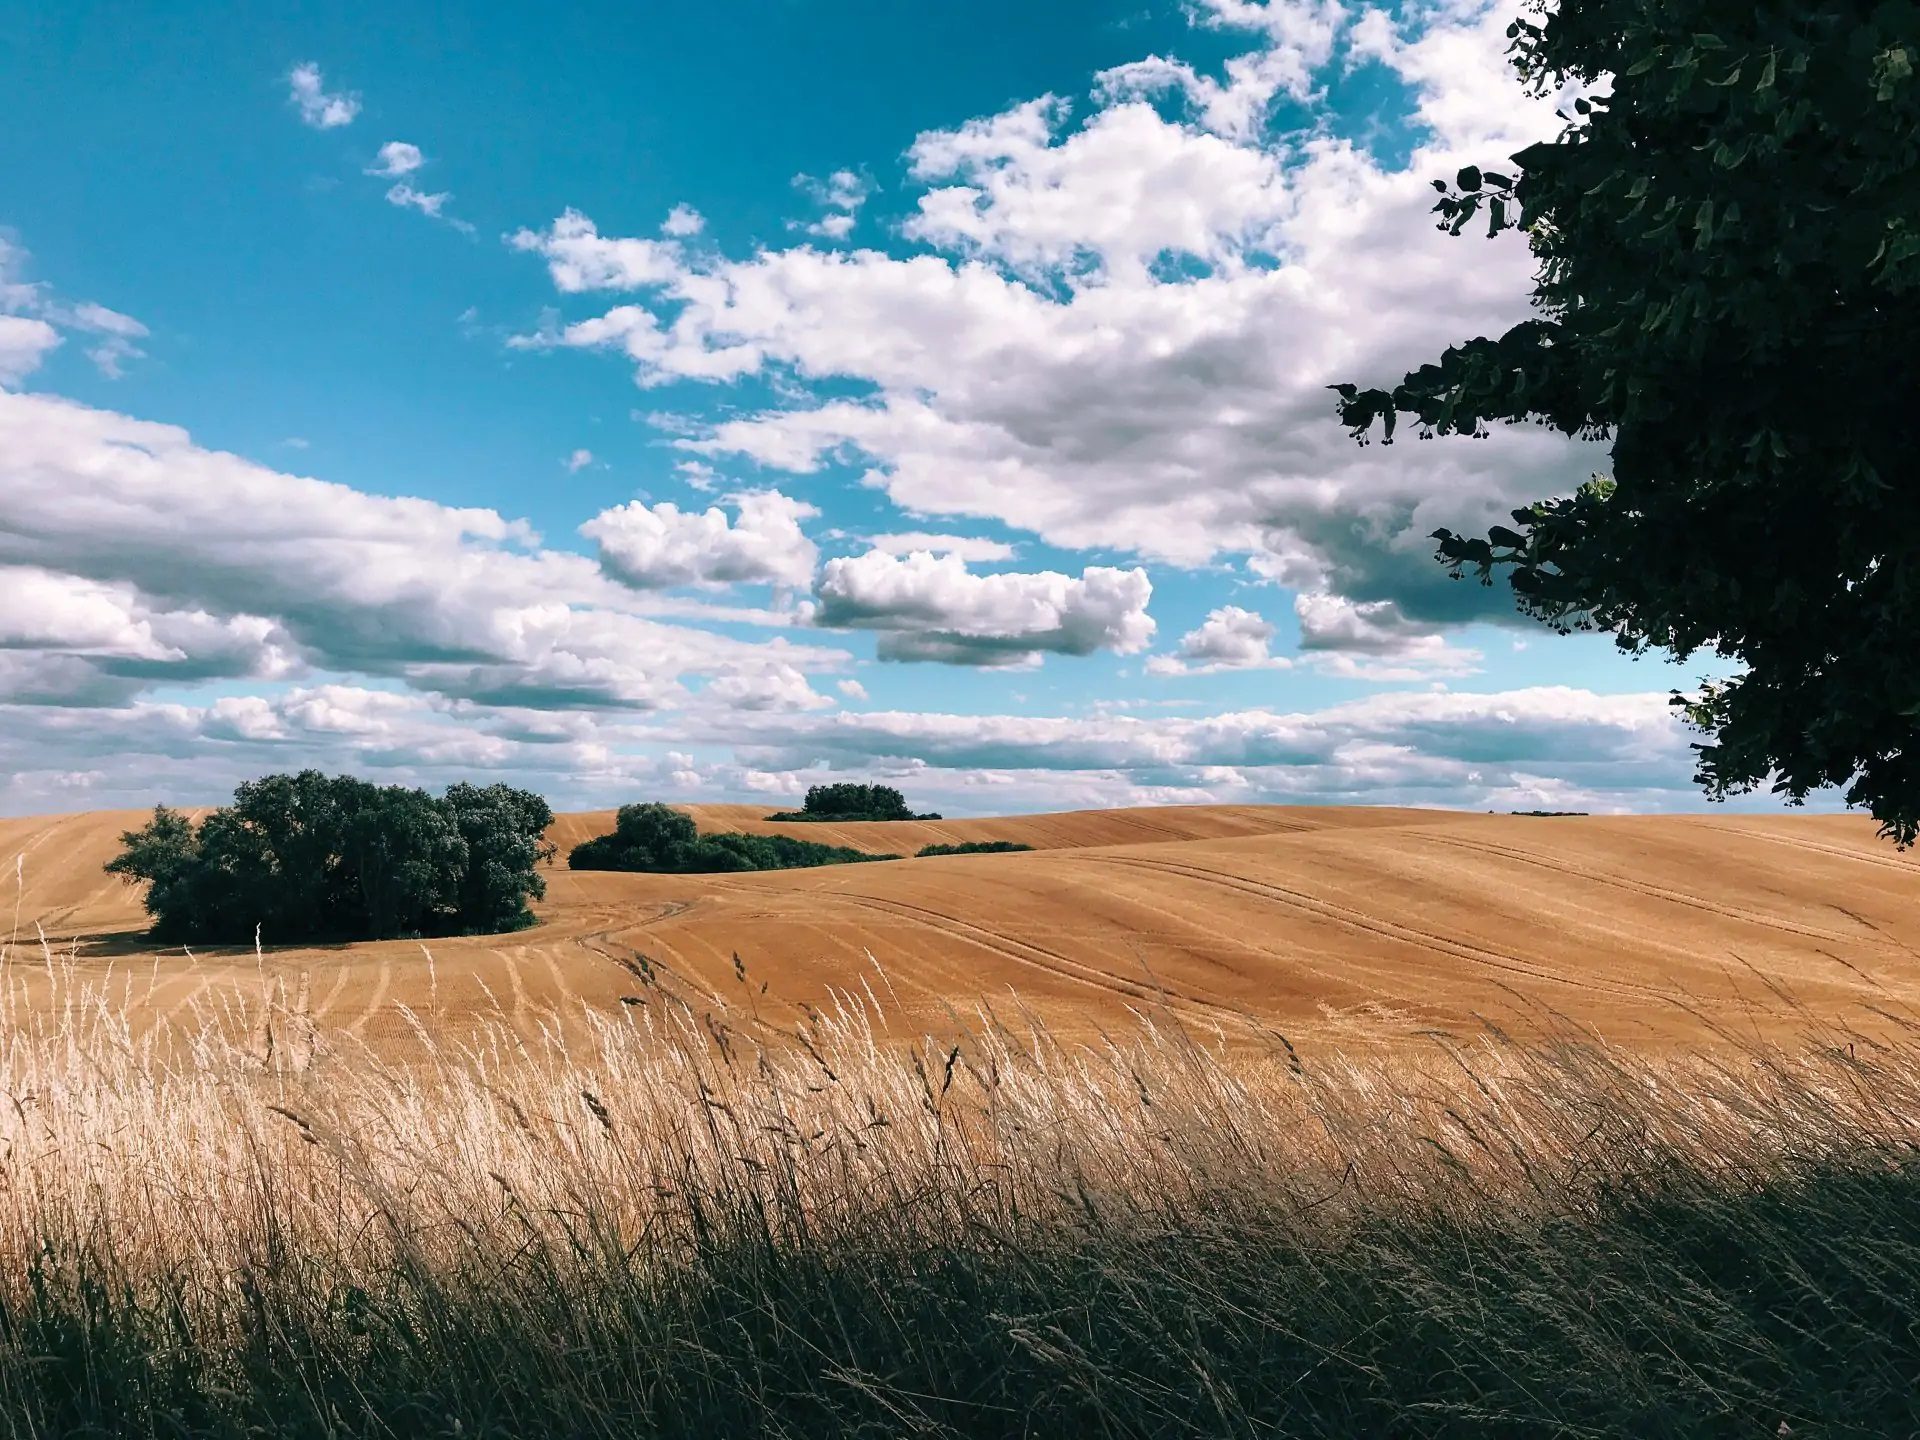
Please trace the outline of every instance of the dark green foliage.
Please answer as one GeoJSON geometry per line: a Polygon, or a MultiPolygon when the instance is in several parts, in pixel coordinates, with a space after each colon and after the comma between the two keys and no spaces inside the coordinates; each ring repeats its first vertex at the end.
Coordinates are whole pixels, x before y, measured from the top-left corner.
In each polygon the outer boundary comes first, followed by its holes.
{"type": "Polygon", "coordinates": [[[784,836],[764,836],[740,834],[722,834],[703,838],[702,853],[716,858],[720,855],[734,857],[738,864],[712,864],[711,869],[765,870],[815,867],[825,865],[899,859],[897,855],[869,853],[847,847],[831,846],[784,836]]]}
{"type": "Polygon", "coordinates": [[[1033,850],[1032,846],[1017,842],[1003,841],[967,842],[952,844],[929,844],[917,852],[917,858],[946,855],[1023,852],[1033,850]]]}
{"type": "Polygon", "coordinates": [[[530,900],[544,897],[545,884],[536,867],[553,859],[556,847],[543,838],[554,817],[543,796],[497,783],[483,788],[461,783],[449,787],[441,803],[466,845],[467,862],[459,877],[457,908],[465,926],[478,933],[498,933],[531,923],[530,900]]]}
{"type": "Polygon", "coordinates": [[[892,855],[874,855],[844,847],[827,846],[783,836],[758,836],[737,834],[699,835],[692,817],[663,803],[651,802],[620,807],[614,832],[579,844],[570,851],[567,864],[574,870],[606,870],[660,873],[711,873],[788,869],[899,858],[892,855]]]}
{"type": "Polygon", "coordinates": [[[1539,262],[1534,317],[1499,337],[1460,344],[1389,391],[1339,385],[1341,418],[1363,436],[1377,426],[1390,443],[1399,414],[1415,417],[1424,434],[1483,435],[1490,424],[1527,421],[1612,440],[1612,475],[1520,510],[1481,539],[1438,530],[1439,558],[1461,576],[1508,571],[1521,610],[1562,629],[1610,630],[1626,651],[1716,652],[1743,672],[1674,701],[1711,742],[1699,746],[1699,778],[1715,799],[1767,784],[1792,799],[1838,784],[1903,846],[1920,834],[1920,373],[1913,318],[1920,277],[1920,9],[1910,0],[1568,0],[1509,29],[1522,78],[1538,94],[1613,77],[1610,97],[1581,99],[1559,138],[1520,151],[1500,173],[1470,167],[1437,186],[1442,227],[1522,228],[1539,262]]]}
{"type": "Polygon", "coordinates": [[[554,853],[541,836],[553,817],[542,797],[508,787],[455,785],[442,800],[413,789],[306,771],[248,782],[237,788],[232,805],[211,812],[197,827],[176,811],[160,806],[147,826],[122,835],[122,852],[104,868],[131,883],[147,882],[145,902],[157,938],[195,943],[291,943],[457,933],[495,933],[532,923],[528,901],[545,893],[535,867],[554,853]]]}
{"type": "Polygon", "coordinates": [[[329,1437],[808,1437],[1255,1436],[1499,1437],[1902,1436],[1914,1433],[1914,1376],[1920,1373],[1920,1172],[1886,1158],[1722,1185],[1686,1175],[1582,1214],[1536,1221],[1461,1208],[1459,1219],[1396,1215],[1388,1204],[1336,1244],[1315,1243],[1294,1212],[1195,1215],[1161,1229],[1011,1227],[1006,1245],[876,1242],[839,1250],[773,1247],[762,1215],[715,1206],[706,1242],[663,1268],[647,1245],[593,1244],[560,1258],[529,1241],[525,1253],[454,1276],[399,1264],[379,1290],[311,1288],[301,1267],[271,1264],[237,1278],[258,1312],[253,1326],[202,1330],[165,1295],[105,1287],[53,1245],[24,1257],[27,1302],[0,1315],[10,1355],[0,1393],[0,1434],[329,1437]]]}
{"type": "Polygon", "coordinates": [[[909,810],[902,793],[896,788],[874,784],[838,783],[810,787],[800,811],[778,813],[768,816],[767,820],[788,822],[807,821],[839,822],[858,821],[937,820],[943,817],[936,813],[915,814],[909,810]]]}

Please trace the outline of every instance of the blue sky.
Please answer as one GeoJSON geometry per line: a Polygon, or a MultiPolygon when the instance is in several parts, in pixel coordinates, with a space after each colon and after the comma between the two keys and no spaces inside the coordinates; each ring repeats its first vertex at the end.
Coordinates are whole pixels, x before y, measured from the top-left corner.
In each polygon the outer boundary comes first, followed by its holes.
{"type": "Polygon", "coordinates": [[[1525,313],[1525,247],[1434,233],[1428,179],[1503,155],[1560,122],[1502,72],[1504,10],[1462,0],[1385,11],[1329,0],[891,6],[792,3],[525,7],[44,7],[0,60],[0,811],[218,799],[246,775],[312,763],[430,785],[502,773],[568,804],[782,795],[842,774],[891,778],[951,812],[1188,800],[1412,803],[1494,808],[1693,809],[1690,754],[1664,694],[1701,673],[1526,625],[1498,592],[1445,580],[1425,539],[1604,470],[1606,452],[1525,429],[1478,441],[1358,448],[1331,418],[1327,382],[1384,379],[1525,313]]]}

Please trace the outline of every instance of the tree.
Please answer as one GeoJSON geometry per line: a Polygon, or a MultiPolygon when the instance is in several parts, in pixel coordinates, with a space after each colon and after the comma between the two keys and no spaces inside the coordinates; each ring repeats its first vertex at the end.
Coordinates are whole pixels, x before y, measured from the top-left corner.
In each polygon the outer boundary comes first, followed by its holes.
{"type": "Polygon", "coordinates": [[[718,873],[798,868],[899,858],[891,855],[871,855],[851,848],[821,845],[789,837],[734,834],[699,835],[692,817],[659,801],[621,806],[613,833],[588,840],[570,850],[568,864],[570,869],[666,873],[718,873]]]}
{"type": "Polygon", "coordinates": [[[884,785],[844,782],[810,787],[801,811],[779,813],[766,818],[778,821],[852,821],[935,820],[942,818],[937,814],[916,815],[909,809],[901,790],[884,785]]]}
{"type": "Polygon", "coordinates": [[[532,922],[528,901],[545,893],[536,867],[554,854],[542,835],[553,819],[543,798],[508,787],[455,785],[442,800],[415,789],[308,771],[247,782],[236,789],[233,805],[213,811],[195,827],[178,812],[159,806],[147,827],[122,834],[122,852],[104,867],[132,883],[147,882],[146,905],[157,937],[199,943],[242,943],[255,937],[272,943],[512,930],[532,922]]]}
{"type": "Polygon", "coordinates": [[[142,906],[155,921],[154,932],[161,939],[178,938],[169,932],[170,927],[184,924],[197,908],[197,897],[194,893],[198,854],[194,825],[182,812],[160,805],[150,822],[140,830],[121,833],[122,851],[103,868],[130,883],[147,882],[149,886],[142,906]]]}
{"type": "Polygon", "coordinates": [[[354,928],[371,939],[435,932],[451,915],[471,919],[462,909],[463,878],[469,873],[469,846],[448,806],[415,789],[369,787],[345,827],[343,840],[344,868],[364,923],[354,928]]]}
{"type": "Polygon", "coordinates": [[[698,840],[696,823],[690,816],[659,801],[621,806],[617,812],[615,830],[609,835],[595,838],[573,848],[567,860],[571,869],[630,870],[673,873],[683,871],[687,855],[698,840]]]}
{"type": "Polygon", "coordinates": [[[498,933],[525,927],[534,921],[528,901],[545,897],[545,884],[536,867],[551,861],[557,848],[543,837],[553,822],[552,811],[542,796],[501,784],[481,788],[462,783],[449,787],[443,802],[468,851],[458,888],[457,909],[465,928],[482,933],[498,933]]]}
{"type": "Polygon", "coordinates": [[[1438,558],[1458,576],[1506,572],[1521,610],[1562,630],[1610,630],[1625,651],[1711,652],[1738,663],[1737,677],[1673,699],[1700,732],[1698,779],[1714,799],[1766,785],[1797,803],[1815,789],[1838,784],[1903,847],[1920,833],[1920,359],[1912,297],[1920,278],[1920,11],[1912,0],[1567,0],[1508,29],[1521,80],[1536,93],[1580,91],[1557,138],[1524,149],[1498,172],[1469,167],[1436,184],[1442,228],[1522,229],[1538,261],[1533,317],[1500,336],[1461,343],[1390,390],[1338,385],[1340,415],[1363,439],[1376,428],[1390,444],[1398,415],[1415,417],[1423,435],[1486,435],[1489,424],[1531,421],[1574,435],[1612,438],[1612,475],[1522,508],[1482,538],[1435,531],[1438,558]]]}

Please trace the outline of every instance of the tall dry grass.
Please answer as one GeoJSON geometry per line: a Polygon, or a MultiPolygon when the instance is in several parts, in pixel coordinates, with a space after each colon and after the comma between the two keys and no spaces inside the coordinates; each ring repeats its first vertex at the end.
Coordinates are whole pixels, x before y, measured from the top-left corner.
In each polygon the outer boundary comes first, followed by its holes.
{"type": "Polygon", "coordinates": [[[315,1026],[298,986],[273,978],[156,1029],[139,1026],[143,968],[107,970],[41,944],[0,951],[0,1433],[12,1435],[1779,1435],[1908,1433],[1920,1371],[1920,1029],[1886,1014],[1875,1036],[1814,1032],[1790,1050],[1721,1035],[1695,1055],[1648,1059],[1565,1028],[1521,1044],[1494,1032],[1351,1061],[1301,1060],[1283,1037],[1206,1036],[1152,1013],[1098,1047],[1061,1044],[1032,1016],[981,1008],[955,1045],[887,1040],[885,975],[821,1013],[770,1020],[744,970],[736,996],[697,995],[638,954],[622,1009],[444,1043],[423,1014],[405,1055],[361,1050],[315,1026]]]}

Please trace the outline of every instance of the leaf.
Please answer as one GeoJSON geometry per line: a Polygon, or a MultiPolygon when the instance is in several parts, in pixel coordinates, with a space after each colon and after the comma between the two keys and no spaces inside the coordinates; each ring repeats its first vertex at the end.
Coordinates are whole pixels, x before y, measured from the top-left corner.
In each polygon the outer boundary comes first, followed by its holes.
{"type": "Polygon", "coordinates": [[[1481,171],[1476,166],[1466,166],[1459,170],[1457,177],[1457,187],[1462,191],[1471,193],[1480,191],[1482,183],[1481,171]]]}

